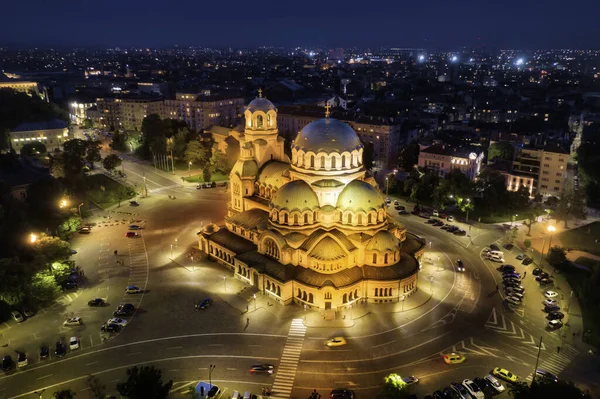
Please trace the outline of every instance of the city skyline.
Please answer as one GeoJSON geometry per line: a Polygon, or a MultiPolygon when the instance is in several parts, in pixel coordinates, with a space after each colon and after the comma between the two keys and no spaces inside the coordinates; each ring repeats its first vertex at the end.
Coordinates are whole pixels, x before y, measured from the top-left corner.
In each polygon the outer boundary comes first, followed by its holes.
{"type": "Polygon", "coordinates": [[[5,23],[0,28],[1,44],[15,46],[66,46],[145,47],[197,46],[211,47],[304,46],[345,47],[393,46],[426,48],[435,51],[443,49],[454,50],[460,47],[480,47],[491,51],[501,48],[597,48],[600,30],[592,18],[599,10],[598,4],[589,0],[579,0],[571,3],[571,9],[579,11],[576,18],[565,18],[564,10],[557,1],[546,3],[543,8],[536,4],[525,4],[511,0],[505,3],[501,9],[490,10],[488,5],[462,1],[451,5],[437,1],[425,3],[402,4],[386,1],[376,7],[365,9],[360,2],[347,2],[342,5],[333,3],[304,2],[302,7],[280,4],[254,9],[237,0],[227,3],[201,3],[185,2],[176,8],[172,7],[166,10],[158,3],[136,1],[125,4],[110,0],[100,9],[90,4],[56,3],[49,4],[41,2],[35,7],[21,3],[11,3],[4,6],[5,23]],[[27,15],[29,24],[22,24],[22,15],[27,15]]]}

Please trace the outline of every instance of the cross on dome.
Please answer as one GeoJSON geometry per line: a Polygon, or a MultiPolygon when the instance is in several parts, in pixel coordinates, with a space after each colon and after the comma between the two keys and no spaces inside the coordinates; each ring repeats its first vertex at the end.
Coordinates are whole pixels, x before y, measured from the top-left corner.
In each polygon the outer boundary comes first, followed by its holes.
{"type": "Polygon", "coordinates": [[[329,103],[326,103],[325,108],[325,117],[328,118],[329,118],[330,114],[331,114],[330,109],[331,107],[329,103]]]}
{"type": "Polygon", "coordinates": [[[258,89],[259,97],[260,98],[262,98],[262,92],[263,92],[262,88],[260,88],[258,89]]]}

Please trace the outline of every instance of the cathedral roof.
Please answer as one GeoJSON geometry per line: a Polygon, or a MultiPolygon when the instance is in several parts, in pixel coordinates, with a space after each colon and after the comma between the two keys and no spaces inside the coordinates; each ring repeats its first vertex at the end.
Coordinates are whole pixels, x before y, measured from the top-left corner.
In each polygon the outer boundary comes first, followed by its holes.
{"type": "Polygon", "coordinates": [[[232,169],[232,173],[237,173],[241,177],[254,177],[258,175],[258,166],[255,160],[247,160],[243,161],[239,159],[234,165],[232,169]]]}
{"type": "Polygon", "coordinates": [[[382,231],[377,232],[369,242],[366,247],[367,250],[373,250],[381,252],[393,251],[398,249],[399,241],[394,235],[384,230],[380,230],[382,231]]]}
{"type": "Polygon", "coordinates": [[[262,111],[266,113],[271,110],[276,110],[276,109],[273,103],[267,99],[263,97],[258,97],[251,101],[246,108],[246,109],[251,111],[249,112],[262,111]]]}
{"type": "Polygon", "coordinates": [[[331,179],[323,179],[313,182],[312,185],[315,186],[324,188],[328,187],[329,188],[333,188],[340,187],[344,185],[345,184],[337,180],[331,179]]]}
{"type": "Polygon", "coordinates": [[[237,213],[231,216],[226,218],[226,221],[241,227],[245,229],[255,229],[257,228],[262,229],[266,228],[269,217],[268,212],[257,208],[254,208],[249,210],[242,212],[237,213]]]}
{"type": "Polygon", "coordinates": [[[346,236],[344,233],[336,229],[329,231],[323,229],[319,229],[314,231],[302,245],[301,248],[306,251],[310,250],[314,245],[322,239],[324,235],[329,234],[333,235],[345,248],[349,252],[355,250],[356,248],[350,240],[346,236]]]}
{"type": "Polygon", "coordinates": [[[285,184],[278,189],[273,196],[271,203],[275,208],[290,211],[297,210],[301,211],[308,210],[314,210],[319,208],[319,202],[317,196],[308,184],[301,180],[296,180],[285,184]]]}
{"type": "Polygon", "coordinates": [[[347,123],[331,118],[323,118],[310,123],[301,130],[293,142],[292,146],[298,150],[317,153],[321,152],[330,153],[336,153],[351,152],[361,148],[362,144],[358,136],[355,132],[347,123]]]}
{"type": "Polygon", "coordinates": [[[270,161],[264,164],[259,172],[258,177],[259,182],[272,187],[279,188],[289,180],[289,171],[290,165],[287,163],[275,161],[270,161]]]}
{"type": "Polygon", "coordinates": [[[309,255],[314,258],[325,261],[330,261],[345,258],[347,254],[334,239],[329,236],[327,236],[320,241],[313,249],[309,255]]]}
{"type": "Polygon", "coordinates": [[[357,211],[361,210],[366,212],[370,210],[377,210],[384,207],[385,202],[378,190],[369,184],[360,180],[355,180],[351,182],[343,189],[338,198],[337,207],[344,211],[344,210],[357,211]]]}

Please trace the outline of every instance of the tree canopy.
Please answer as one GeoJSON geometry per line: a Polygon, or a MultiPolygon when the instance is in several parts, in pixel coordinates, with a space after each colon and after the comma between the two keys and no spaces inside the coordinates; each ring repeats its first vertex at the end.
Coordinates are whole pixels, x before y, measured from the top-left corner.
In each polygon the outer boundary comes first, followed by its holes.
{"type": "Polygon", "coordinates": [[[127,370],[127,381],[123,383],[117,383],[117,392],[124,398],[129,399],[166,399],[174,382],[170,380],[164,384],[162,378],[162,372],[153,366],[146,366],[138,367],[136,366],[127,370]]]}
{"type": "Polygon", "coordinates": [[[104,167],[107,171],[112,172],[121,165],[122,161],[120,157],[118,155],[114,154],[109,154],[104,158],[102,162],[104,167]]]}
{"type": "Polygon", "coordinates": [[[408,171],[418,164],[418,158],[420,150],[420,146],[416,140],[412,140],[410,143],[401,150],[399,158],[399,163],[400,167],[406,171],[408,171]]]}
{"type": "Polygon", "coordinates": [[[496,142],[490,145],[488,149],[488,161],[501,160],[512,161],[514,153],[514,148],[511,143],[502,141],[503,142],[496,142]]]}

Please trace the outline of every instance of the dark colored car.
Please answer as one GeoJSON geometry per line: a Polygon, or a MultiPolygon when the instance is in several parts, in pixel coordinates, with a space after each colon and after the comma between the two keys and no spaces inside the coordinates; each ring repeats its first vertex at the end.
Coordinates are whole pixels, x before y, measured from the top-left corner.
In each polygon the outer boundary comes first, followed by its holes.
{"type": "Polygon", "coordinates": [[[440,390],[436,390],[432,395],[433,398],[436,399],[444,399],[444,395],[442,391],[440,390]]]}
{"type": "Polygon", "coordinates": [[[444,224],[444,222],[443,222],[439,220],[437,221],[433,224],[433,226],[438,227],[443,226],[444,224]]]}
{"type": "Polygon", "coordinates": [[[401,215],[408,215],[409,213],[408,211],[404,210],[400,210],[398,213],[401,215]]]}
{"type": "Polygon", "coordinates": [[[131,200],[133,201],[130,201],[130,205],[133,206],[139,206],[139,202],[135,200],[131,200]]]}
{"type": "Polygon", "coordinates": [[[435,219],[431,218],[433,219],[429,219],[424,223],[429,224],[433,224],[437,222],[439,220],[435,219]]]}
{"type": "Polygon", "coordinates": [[[10,371],[14,366],[14,362],[11,357],[10,355],[7,355],[3,357],[2,364],[2,370],[6,372],[6,371],[10,371]]]}
{"type": "Polygon", "coordinates": [[[112,324],[103,324],[101,327],[101,331],[104,332],[112,333],[119,332],[121,328],[122,327],[118,324],[114,324],[110,323],[112,324]]]}
{"type": "Polygon", "coordinates": [[[541,272],[542,274],[542,269],[540,268],[534,268],[532,272],[532,274],[536,276],[540,274],[541,272]]]}
{"type": "Polygon", "coordinates": [[[49,350],[48,346],[44,344],[44,345],[41,346],[39,352],[39,356],[40,360],[43,360],[49,358],[49,350]]]}
{"type": "Polygon", "coordinates": [[[460,229],[456,226],[450,226],[447,230],[448,232],[453,233],[459,230],[460,229]]]}
{"type": "Polygon", "coordinates": [[[454,234],[458,236],[466,236],[466,234],[467,234],[465,230],[462,230],[460,229],[454,232],[454,234]]]}
{"type": "Polygon", "coordinates": [[[500,251],[500,249],[496,244],[492,244],[489,246],[492,251],[500,251]]]}
{"type": "Polygon", "coordinates": [[[530,258],[525,258],[524,260],[523,258],[522,264],[524,265],[528,265],[532,263],[534,261],[530,258]]]}
{"type": "Polygon", "coordinates": [[[540,286],[544,286],[553,284],[553,280],[552,280],[548,278],[544,278],[539,281],[540,286]]]}
{"type": "Polygon", "coordinates": [[[116,310],[113,312],[113,316],[128,316],[134,313],[135,309],[134,305],[127,303],[129,304],[123,304],[118,306],[116,310]]]}
{"type": "Polygon", "coordinates": [[[544,272],[541,272],[536,276],[535,280],[539,282],[540,281],[543,279],[548,279],[550,277],[548,273],[544,272]]]}
{"type": "Polygon", "coordinates": [[[511,272],[511,273],[515,271],[515,267],[511,265],[507,264],[506,264],[498,267],[497,270],[504,272],[511,272]]]}
{"type": "Polygon", "coordinates": [[[473,380],[473,381],[484,393],[487,397],[492,395],[495,391],[494,389],[487,380],[486,380],[482,378],[478,377],[473,380]]]}
{"type": "Polygon", "coordinates": [[[78,287],[78,285],[76,281],[68,280],[64,282],[63,282],[61,287],[62,287],[63,290],[77,289],[78,287]]]}
{"type": "Polygon", "coordinates": [[[546,305],[544,308],[544,312],[548,313],[552,313],[557,312],[560,310],[560,307],[556,305],[546,305]]]}
{"type": "Polygon", "coordinates": [[[213,300],[209,298],[206,298],[201,302],[197,304],[196,305],[196,310],[205,310],[213,304],[213,300]]]}
{"type": "Polygon", "coordinates": [[[462,384],[454,382],[453,381],[450,385],[453,390],[464,398],[468,398],[470,396],[467,390],[462,384]]]}
{"type": "Polygon", "coordinates": [[[538,379],[542,379],[547,381],[558,382],[558,377],[555,375],[545,370],[541,369],[536,369],[536,378],[538,379]]]}
{"type": "Polygon", "coordinates": [[[405,210],[405,207],[401,205],[395,205],[395,209],[400,211],[401,210],[405,210]]]}
{"type": "Polygon", "coordinates": [[[61,357],[65,356],[66,352],[66,345],[61,341],[57,341],[55,347],[55,354],[57,357],[61,357]]]}
{"type": "Polygon", "coordinates": [[[556,311],[554,312],[550,312],[547,317],[547,319],[552,320],[561,320],[564,318],[564,314],[562,312],[556,311]]]}
{"type": "Polygon", "coordinates": [[[503,247],[508,250],[510,250],[515,246],[512,244],[508,243],[503,246],[503,247]]]}
{"type": "Polygon", "coordinates": [[[274,370],[274,366],[269,364],[258,364],[256,365],[252,365],[249,370],[250,373],[261,374],[273,374],[274,370]]]}
{"type": "Polygon", "coordinates": [[[445,399],[453,399],[458,397],[457,393],[450,387],[447,387],[443,389],[442,393],[442,397],[445,399]]]}
{"type": "Polygon", "coordinates": [[[101,306],[103,306],[105,303],[104,299],[100,298],[96,298],[89,301],[88,302],[88,306],[96,307],[101,306]]]}

